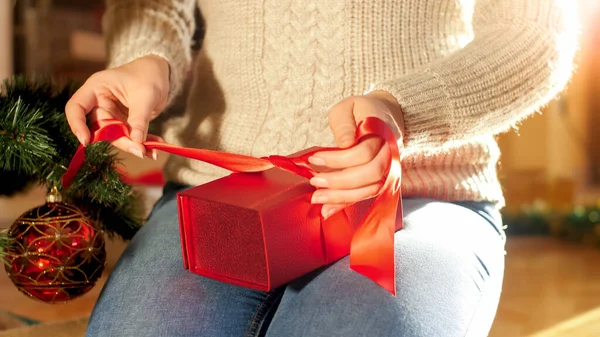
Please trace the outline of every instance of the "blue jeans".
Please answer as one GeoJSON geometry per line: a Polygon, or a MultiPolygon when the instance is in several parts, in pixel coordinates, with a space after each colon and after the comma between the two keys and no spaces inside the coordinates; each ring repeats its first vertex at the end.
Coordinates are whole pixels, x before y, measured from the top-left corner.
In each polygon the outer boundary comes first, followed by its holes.
{"type": "Polygon", "coordinates": [[[351,270],[347,258],[305,276],[276,291],[267,293],[226,284],[193,274],[183,269],[175,194],[181,187],[170,184],[145,225],[129,244],[106,283],[90,319],[87,336],[128,337],[177,336],[226,337],[260,336],[277,337],[391,336],[422,337],[487,336],[496,312],[501,290],[504,268],[504,237],[498,212],[491,204],[470,202],[458,204],[422,199],[404,199],[404,229],[396,233],[397,296],[394,297],[371,281],[351,270]]]}

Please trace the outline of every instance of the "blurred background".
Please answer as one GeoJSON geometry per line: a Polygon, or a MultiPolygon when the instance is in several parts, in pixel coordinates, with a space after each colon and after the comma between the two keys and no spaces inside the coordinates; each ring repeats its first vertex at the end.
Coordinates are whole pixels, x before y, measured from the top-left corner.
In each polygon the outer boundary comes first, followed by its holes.
{"type": "MultiPolygon", "coordinates": [[[[501,337],[600,336],[600,136],[600,82],[595,77],[600,75],[600,0],[563,0],[579,6],[579,19],[583,29],[577,61],[578,69],[567,90],[535,116],[525,121],[519,129],[499,136],[502,153],[500,168],[507,204],[503,211],[508,236],[505,285],[497,317],[490,336],[501,337]]],[[[90,75],[104,67],[106,61],[101,28],[103,0],[0,0],[0,80],[15,74],[48,73],[59,79],[69,78],[82,82],[90,75]]],[[[0,336],[81,336],[95,300],[107,275],[125,246],[119,242],[108,242],[108,267],[99,285],[84,297],[63,305],[48,305],[26,298],[14,288],[4,273],[0,271],[0,336]]],[[[0,198],[0,229],[9,227],[16,218],[28,209],[44,203],[44,190],[34,188],[10,198],[0,198]]],[[[128,174],[135,176],[159,170],[166,157],[162,154],[157,162],[145,161],[121,154],[128,174]]],[[[148,209],[160,195],[160,185],[150,183],[135,186],[143,195],[148,209]]],[[[190,48],[199,49],[199,38],[190,48]]],[[[180,109],[183,102],[179,102],[170,109],[180,109]]],[[[195,37],[202,36],[200,28],[195,37]]]]}

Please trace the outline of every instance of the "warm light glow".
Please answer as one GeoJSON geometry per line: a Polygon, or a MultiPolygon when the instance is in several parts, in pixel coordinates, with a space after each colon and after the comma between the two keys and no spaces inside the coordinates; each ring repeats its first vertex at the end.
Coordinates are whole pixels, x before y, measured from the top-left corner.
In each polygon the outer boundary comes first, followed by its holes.
{"type": "MultiPolygon", "coordinates": [[[[560,8],[564,18],[563,31],[556,36],[558,58],[551,66],[555,68],[553,75],[553,79],[552,83],[555,83],[557,90],[562,90],[571,78],[574,68],[574,60],[578,49],[581,26],[578,9],[579,1],[554,0],[556,6],[560,8]]],[[[549,94],[551,95],[550,100],[558,93],[552,90],[549,94]]]]}
{"type": "MultiPolygon", "coordinates": [[[[388,176],[397,177],[401,177],[401,170],[402,172],[401,166],[400,164],[395,162],[396,161],[392,161],[388,174],[388,176]]],[[[400,184],[397,184],[399,185],[394,187],[398,189],[400,188],[400,184]]]]}
{"type": "Polygon", "coordinates": [[[584,28],[588,26],[593,19],[598,16],[598,10],[600,7],[600,2],[597,0],[579,0],[572,2],[576,2],[579,7],[579,15],[581,24],[584,28]]]}
{"type": "MultiPolygon", "coordinates": [[[[471,22],[474,14],[475,4],[475,0],[461,0],[460,3],[462,7],[461,16],[461,21],[466,24],[471,22]]],[[[459,34],[456,38],[458,45],[462,48],[466,47],[473,40],[474,36],[472,29],[470,29],[468,34],[459,34]]]]}

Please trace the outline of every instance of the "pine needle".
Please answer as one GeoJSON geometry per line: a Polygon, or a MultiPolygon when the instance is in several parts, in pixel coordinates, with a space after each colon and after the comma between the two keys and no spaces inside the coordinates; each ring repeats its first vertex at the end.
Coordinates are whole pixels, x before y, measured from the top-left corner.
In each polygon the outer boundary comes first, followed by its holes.
{"type": "Polygon", "coordinates": [[[0,230],[0,259],[4,260],[4,258],[6,255],[6,250],[9,246],[10,240],[8,236],[8,230],[0,230]]]}
{"type": "MultiPolygon", "coordinates": [[[[0,188],[0,195],[10,196],[21,191],[31,183],[41,183],[47,186],[61,186],[61,177],[78,147],[78,141],[71,131],[64,112],[64,107],[77,87],[71,83],[61,86],[41,76],[30,80],[21,77],[15,77],[4,82],[0,89],[0,168],[0,181],[6,182],[0,188]]],[[[124,239],[130,239],[140,226],[141,220],[132,187],[123,183],[116,169],[118,161],[111,145],[107,143],[96,143],[87,147],[85,163],[67,191],[63,191],[65,201],[84,209],[110,236],[117,235],[124,239]]]]}

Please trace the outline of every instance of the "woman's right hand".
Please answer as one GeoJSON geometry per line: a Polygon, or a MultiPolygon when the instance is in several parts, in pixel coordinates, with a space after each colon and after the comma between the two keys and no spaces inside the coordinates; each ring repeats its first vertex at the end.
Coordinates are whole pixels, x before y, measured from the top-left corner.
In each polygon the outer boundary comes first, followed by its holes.
{"type": "Polygon", "coordinates": [[[154,118],[165,108],[169,93],[169,66],[166,60],[158,56],[144,56],[122,66],[98,72],[91,76],[74,94],[68,102],[65,108],[67,119],[72,131],[84,146],[90,142],[90,131],[87,126],[88,116],[90,121],[105,119],[117,119],[126,123],[130,130],[130,138],[121,138],[113,142],[114,146],[142,158],[146,156],[156,158],[156,153],[147,153],[145,148],[141,143],[146,140],[149,123],[154,118]]]}

